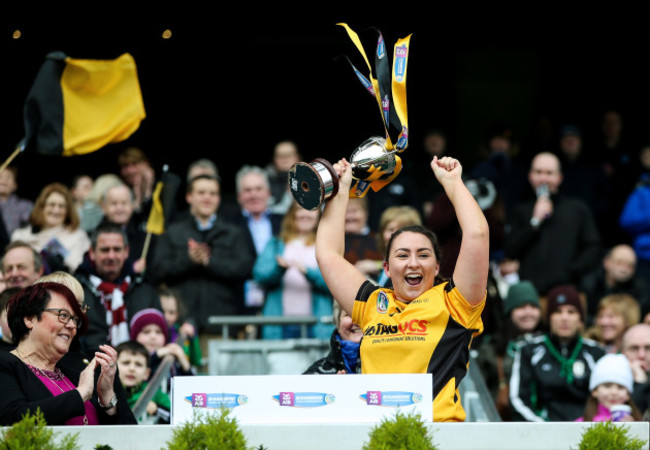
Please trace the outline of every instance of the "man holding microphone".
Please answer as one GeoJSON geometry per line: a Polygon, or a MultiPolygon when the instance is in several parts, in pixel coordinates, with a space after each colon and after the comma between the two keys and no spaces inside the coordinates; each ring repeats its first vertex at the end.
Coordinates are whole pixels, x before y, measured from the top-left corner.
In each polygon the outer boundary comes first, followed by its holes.
{"type": "Polygon", "coordinates": [[[506,231],[505,250],[507,257],[520,261],[519,277],[523,280],[530,280],[544,297],[550,289],[560,284],[569,283],[578,284],[583,275],[594,269],[601,259],[601,240],[592,213],[586,204],[579,199],[561,195],[560,188],[563,179],[559,160],[553,153],[541,152],[533,158],[528,176],[530,184],[537,197],[517,204],[508,220],[508,225],[506,231]]]}

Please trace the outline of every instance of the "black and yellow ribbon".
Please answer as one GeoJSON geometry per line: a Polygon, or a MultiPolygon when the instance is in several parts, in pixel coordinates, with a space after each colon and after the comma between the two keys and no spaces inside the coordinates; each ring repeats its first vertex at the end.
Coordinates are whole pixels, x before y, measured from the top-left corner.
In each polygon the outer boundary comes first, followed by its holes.
{"type": "MultiPolygon", "coordinates": [[[[339,23],[346,31],[348,35],[361,54],[366,63],[369,73],[368,77],[364,76],[350,61],[350,64],[361,83],[375,99],[378,105],[384,127],[386,142],[385,146],[387,151],[400,153],[408,147],[408,122],[406,92],[406,79],[409,48],[411,35],[398,40],[394,47],[392,69],[390,65],[383,36],[378,30],[378,40],[375,55],[375,74],[357,33],[344,23],[339,23]],[[391,125],[400,132],[394,144],[390,133],[391,125]]],[[[395,154],[396,164],[395,169],[389,173],[384,172],[378,167],[372,166],[367,170],[371,175],[363,180],[355,179],[349,194],[354,197],[363,197],[369,188],[377,191],[387,185],[400,173],[402,166],[400,157],[395,154]]]]}

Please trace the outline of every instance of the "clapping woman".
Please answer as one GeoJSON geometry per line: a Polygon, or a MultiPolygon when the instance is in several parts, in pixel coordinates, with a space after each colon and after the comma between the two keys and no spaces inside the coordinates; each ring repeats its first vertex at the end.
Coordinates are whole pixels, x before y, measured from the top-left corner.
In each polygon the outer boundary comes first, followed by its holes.
{"type": "Polygon", "coordinates": [[[43,414],[48,425],[136,424],[135,420],[127,404],[122,390],[116,389],[116,352],[111,346],[102,346],[87,365],[79,358],[62,358],[68,353],[71,342],[77,334],[85,330],[85,315],[70,289],[60,283],[44,282],[27,287],[13,297],[7,307],[7,317],[16,348],[10,352],[0,352],[0,425],[10,425],[20,420],[25,413],[35,413],[38,408],[43,414]]]}

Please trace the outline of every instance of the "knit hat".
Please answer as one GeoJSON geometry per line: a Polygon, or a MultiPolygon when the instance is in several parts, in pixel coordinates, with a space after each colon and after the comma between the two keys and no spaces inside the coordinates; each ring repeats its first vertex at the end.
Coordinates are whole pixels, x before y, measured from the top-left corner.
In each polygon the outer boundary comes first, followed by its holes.
{"type": "Polygon", "coordinates": [[[145,326],[152,324],[158,325],[162,330],[165,337],[165,341],[167,344],[168,328],[165,318],[162,312],[154,308],[148,308],[140,311],[134,315],[130,322],[130,337],[132,340],[136,340],[137,336],[145,326]]]}
{"type": "Polygon", "coordinates": [[[584,321],[584,312],[582,303],[577,289],[571,285],[562,285],[554,288],[550,291],[547,297],[547,305],[546,318],[548,323],[551,314],[557,310],[560,306],[567,305],[575,306],[578,311],[582,320],[584,321]]]}
{"type": "Polygon", "coordinates": [[[633,376],[628,359],[622,354],[606,354],[597,361],[590,376],[589,390],[592,391],[601,384],[606,383],[615,383],[625,387],[630,394],[633,390],[633,376]]]}
{"type": "Polygon", "coordinates": [[[507,317],[509,316],[512,310],[519,307],[529,304],[534,306],[540,309],[539,293],[531,281],[522,281],[521,282],[514,284],[508,288],[507,296],[504,305],[504,311],[507,317]]]}

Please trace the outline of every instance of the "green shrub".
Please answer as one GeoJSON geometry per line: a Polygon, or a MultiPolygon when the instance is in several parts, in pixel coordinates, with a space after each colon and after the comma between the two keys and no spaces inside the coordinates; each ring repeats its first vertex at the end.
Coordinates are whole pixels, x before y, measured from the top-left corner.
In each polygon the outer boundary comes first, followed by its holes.
{"type": "Polygon", "coordinates": [[[579,444],[578,450],[589,450],[593,449],[604,450],[639,450],[647,448],[647,443],[638,438],[633,437],[629,435],[629,427],[623,425],[619,426],[609,421],[605,422],[598,422],[584,431],[579,444]]]}
{"type": "Polygon", "coordinates": [[[22,416],[22,419],[10,427],[3,430],[0,436],[0,450],[29,450],[33,449],[44,450],[79,450],[80,448],[77,443],[78,433],[64,435],[61,440],[57,443],[56,434],[52,429],[48,428],[44,417],[39,408],[34,415],[27,413],[22,416]]]}
{"type": "Polygon", "coordinates": [[[192,419],[175,428],[171,440],[167,442],[169,450],[206,450],[210,449],[237,450],[246,449],[246,440],[234,417],[229,417],[230,410],[226,408],[222,408],[219,415],[213,414],[202,414],[195,410],[192,419]]]}
{"type": "Polygon", "coordinates": [[[437,448],[432,440],[433,438],[419,413],[413,413],[405,414],[397,410],[394,418],[384,418],[379,424],[372,428],[369,434],[369,442],[364,443],[363,450],[436,450],[437,448]]]}

